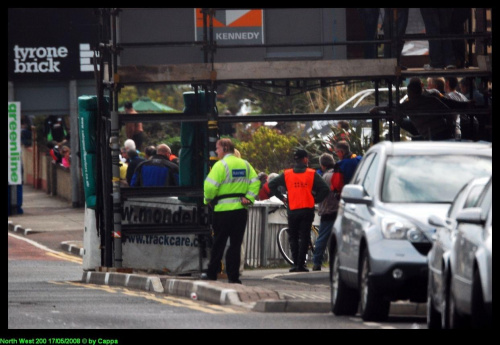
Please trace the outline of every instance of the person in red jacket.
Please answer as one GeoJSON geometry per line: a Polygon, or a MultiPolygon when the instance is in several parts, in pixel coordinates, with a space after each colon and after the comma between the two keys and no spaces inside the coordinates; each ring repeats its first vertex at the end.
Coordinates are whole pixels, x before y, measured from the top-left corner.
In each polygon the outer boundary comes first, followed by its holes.
{"type": "Polygon", "coordinates": [[[266,182],[264,183],[259,192],[258,199],[259,200],[266,200],[270,198],[271,196],[269,186],[269,182],[276,177],[280,175],[276,173],[272,173],[270,174],[269,174],[266,182]]]}
{"type": "Polygon", "coordinates": [[[281,174],[269,182],[269,188],[271,192],[271,196],[275,195],[287,205],[288,213],[288,234],[294,265],[289,272],[306,272],[310,271],[305,267],[306,256],[310,239],[311,228],[315,215],[315,204],[324,200],[329,192],[329,187],[323,179],[314,169],[308,168],[308,155],[305,150],[299,149],[294,154],[294,159],[296,163],[293,169],[287,169],[281,174]],[[279,189],[281,187],[285,187],[287,192],[287,197],[286,199],[279,189]]]}
{"type": "Polygon", "coordinates": [[[355,154],[350,151],[350,144],[346,141],[338,141],[335,146],[335,152],[340,160],[334,165],[333,175],[331,177],[331,183],[330,189],[334,192],[338,199],[340,199],[340,195],[342,191],[344,185],[349,183],[362,157],[355,154]]]}
{"type": "Polygon", "coordinates": [[[62,163],[62,155],[61,153],[58,145],[57,142],[53,141],[49,141],[47,144],[47,148],[49,149],[49,153],[52,159],[52,162],[58,164],[62,163]]]}

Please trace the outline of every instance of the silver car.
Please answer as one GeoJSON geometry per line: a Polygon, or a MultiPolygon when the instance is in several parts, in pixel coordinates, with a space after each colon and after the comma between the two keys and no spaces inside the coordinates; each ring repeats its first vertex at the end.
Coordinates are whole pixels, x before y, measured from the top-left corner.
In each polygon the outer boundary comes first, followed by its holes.
{"type": "Polygon", "coordinates": [[[454,229],[456,226],[456,217],[459,211],[463,209],[473,207],[476,203],[489,180],[488,176],[483,178],[473,179],[460,190],[455,199],[447,214],[446,220],[431,214],[428,220],[429,224],[436,227],[436,232],[433,236],[433,245],[428,255],[429,276],[428,281],[427,312],[427,325],[429,329],[449,328],[449,319],[447,311],[449,300],[450,255],[452,240],[456,235],[454,229]]]}
{"type": "Polygon", "coordinates": [[[428,276],[427,255],[431,248],[435,229],[426,222],[431,214],[444,218],[459,189],[470,179],[492,175],[492,145],[487,143],[457,142],[426,142],[422,141],[404,142],[383,141],[370,148],[359,164],[351,181],[343,188],[338,214],[332,230],[330,253],[331,308],[335,315],[354,315],[358,310],[364,321],[381,321],[387,319],[391,301],[406,300],[422,303],[426,301],[428,276]]]}
{"type": "Polygon", "coordinates": [[[457,216],[456,236],[453,238],[450,257],[450,271],[449,302],[447,310],[450,328],[462,328],[470,326],[477,328],[492,328],[492,322],[492,212],[492,180],[490,179],[475,207],[462,210],[457,216]]]}

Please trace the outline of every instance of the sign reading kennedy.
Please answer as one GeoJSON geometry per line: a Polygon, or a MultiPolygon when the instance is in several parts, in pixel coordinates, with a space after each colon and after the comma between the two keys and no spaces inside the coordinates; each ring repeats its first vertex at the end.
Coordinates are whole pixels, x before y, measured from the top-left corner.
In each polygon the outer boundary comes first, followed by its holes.
{"type": "MultiPolygon", "coordinates": [[[[247,9],[239,9],[237,10],[217,10],[214,16],[213,25],[214,40],[220,45],[239,44],[264,44],[263,29],[263,9],[257,9],[253,10],[247,9]]],[[[203,14],[201,8],[195,8],[195,15],[196,20],[195,41],[203,41],[203,14]]]]}

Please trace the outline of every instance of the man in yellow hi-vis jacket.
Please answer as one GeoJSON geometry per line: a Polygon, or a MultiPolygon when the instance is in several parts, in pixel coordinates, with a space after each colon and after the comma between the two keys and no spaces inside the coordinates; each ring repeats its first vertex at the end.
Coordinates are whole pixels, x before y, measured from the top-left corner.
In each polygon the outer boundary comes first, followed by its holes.
{"type": "Polygon", "coordinates": [[[240,256],[241,246],[245,232],[248,214],[247,207],[254,202],[259,192],[260,181],[254,169],[246,160],[234,156],[234,145],[230,139],[224,138],[217,141],[216,146],[216,151],[219,161],[214,164],[204,183],[204,203],[212,205],[214,209],[213,220],[214,241],[212,246],[211,255],[206,274],[202,274],[201,278],[207,280],[216,280],[220,266],[227,240],[231,240],[226,255],[226,270],[229,283],[241,283],[239,278],[240,256]]]}

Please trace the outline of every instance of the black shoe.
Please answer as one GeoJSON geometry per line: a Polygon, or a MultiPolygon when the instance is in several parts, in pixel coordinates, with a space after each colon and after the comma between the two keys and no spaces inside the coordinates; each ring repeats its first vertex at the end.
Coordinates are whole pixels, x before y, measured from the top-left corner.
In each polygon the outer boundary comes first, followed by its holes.
{"type": "Polygon", "coordinates": [[[305,266],[300,266],[298,267],[297,268],[297,272],[309,272],[309,268],[308,270],[305,266]]]}
{"type": "Polygon", "coordinates": [[[228,280],[228,283],[233,284],[242,284],[241,280],[237,279],[235,280],[228,280]]]}
{"type": "Polygon", "coordinates": [[[202,273],[200,277],[201,280],[207,280],[216,281],[217,279],[216,277],[212,277],[207,274],[208,273],[202,273]]]}
{"type": "Polygon", "coordinates": [[[312,269],[314,271],[321,271],[321,265],[314,265],[312,269]]]}
{"type": "Polygon", "coordinates": [[[294,266],[288,270],[290,271],[288,272],[298,272],[298,268],[295,266],[294,266]]]}

